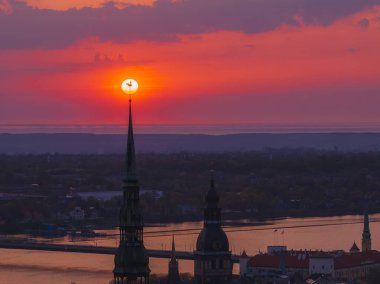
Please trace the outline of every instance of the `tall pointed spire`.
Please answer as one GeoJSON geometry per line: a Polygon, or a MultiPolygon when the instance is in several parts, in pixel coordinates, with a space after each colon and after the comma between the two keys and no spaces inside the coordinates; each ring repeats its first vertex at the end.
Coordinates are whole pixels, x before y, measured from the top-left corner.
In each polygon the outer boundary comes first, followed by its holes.
{"type": "Polygon", "coordinates": [[[149,266],[149,257],[144,245],[143,232],[144,227],[143,222],[143,217],[141,213],[139,201],[139,187],[136,172],[136,162],[134,142],[133,131],[132,117],[131,98],[129,104],[129,121],[126,164],[126,175],[123,188],[123,203],[119,215],[120,242],[115,254],[114,263],[114,280],[116,284],[120,284],[141,283],[148,284],[150,271],[149,266]]]}
{"type": "Polygon", "coordinates": [[[176,258],[175,246],[174,233],[173,234],[172,239],[172,243],[171,258],[169,262],[168,276],[167,280],[167,284],[178,284],[180,281],[179,271],[179,267],[178,262],[176,258]]]}
{"type": "Polygon", "coordinates": [[[211,172],[210,187],[211,189],[215,189],[215,185],[214,172],[212,169],[211,172]]]}
{"type": "Polygon", "coordinates": [[[219,195],[216,190],[215,187],[214,171],[211,171],[210,184],[210,188],[207,193],[206,198],[206,207],[209,208],[218,208],[219,199],[219,195]]]}
{"type": "Polygon", "coordinates": [[[128,136],[127,147],[126,168],[126,181],[129,182],[137,182],[136,163],[135,147],[134,142],[133,128],[132,113],[132,101],[130,97],[129,102],[129,117],[128,136]]]}
{"type": "Polygon", "coordinates": [[[366,237],[366,238],[370,238],[371,236],[369,225],[369,217],[368,212],[366,209],[364,216],[364,223],[363,234],[363,238],[366,237]]]}
{"type": "Polygon", "coordinates": [[[175,245],[174,233],[173,232],[172,239],[172,244],[171,257],[171,261],[176,261],[176,258],[175,245]]]}
{"type": "Polygon", "coordinates": [[[371,236],[369,224],[369,220],[368,211],[366,210],[364,214],[364,224],[362,236],[362,251],[364,252],[369,251],[372,249],[371,244],[371,236]]]}

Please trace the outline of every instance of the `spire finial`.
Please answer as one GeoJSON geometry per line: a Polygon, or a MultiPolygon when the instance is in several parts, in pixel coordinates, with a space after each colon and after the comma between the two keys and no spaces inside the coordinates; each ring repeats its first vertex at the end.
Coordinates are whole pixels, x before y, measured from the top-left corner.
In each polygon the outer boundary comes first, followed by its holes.
{"type": "Polygon", "coordinates": [[[362,234],[364,240],[365,239],[370,239],[371,235],[369,225],[369,219],[368,210],[365,210],[364,215],[364,221],[363,236],[362,234]]]}
{"type": "Polygon", "coordinates": [[[210,173],[211,177],[210,178],[210,188],[214,189],[215,187],[214,171],[215,170],[211,170],[210,173]]]}
{"type": "Polygon", "coordinates": [[[133,130],[132,109],[132,100],[130,97],[129,102],[129,115],[128,136],[127,147],[126,168],[127,171],[126,176],[126,180],[129,181],[137,181],[136,170],[136,163],[135,150],[134,139],[133,130]]]}
{"type": "Polygon", "coordinates": [[[210,183],[210,187],[207,193],[206,198],[207,207],[212,208],[210,207],[214,208],[218,207],[219,197],[219,196],[215,188],[215,181],[214,176],[214,172],[213,170],[209,172],[211,172],[210,183]]]}
{"type": "Polygon", "coordinates": [[[171,261],[175,261],[176,260],[175,249],[175,242],[174,233],[173,231],[172,238],[172,244],[171,257],[171,261]]]}
{"type": "Polygon", "coordinates": [[[372,249],[371,242],[371,235],[370,231],[369,222],[368,210],[365,210],[364,215],[364,223],[362,237],[362,251],[364,252],[369,251],[372,249]]]}

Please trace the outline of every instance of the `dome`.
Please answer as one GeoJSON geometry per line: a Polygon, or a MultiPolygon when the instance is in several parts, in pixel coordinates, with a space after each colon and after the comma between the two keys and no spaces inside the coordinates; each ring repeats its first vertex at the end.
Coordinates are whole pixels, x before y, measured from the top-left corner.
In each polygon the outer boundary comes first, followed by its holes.
{"type": "Polygon", "coordinates": [[[198,237],[196,247],[197,251],[208,252],[229,252],[229,242],[227,237],[225,233],[222,228],[217,226],[213,227],[209,227],[207,226],[203,228],[198,237]]]}
{"type": "Polygon", "coordinates": [[[149,265],[149,258],[146,250],[144,246],[127,246],[123,241],[118,248],[115,255],[114,260],[115,266],[114,271],[115,275],[122,275],[129,274],[129,275],[133,274],[137,276],[141,276],[145,275],[150,272],[149,265]]]}

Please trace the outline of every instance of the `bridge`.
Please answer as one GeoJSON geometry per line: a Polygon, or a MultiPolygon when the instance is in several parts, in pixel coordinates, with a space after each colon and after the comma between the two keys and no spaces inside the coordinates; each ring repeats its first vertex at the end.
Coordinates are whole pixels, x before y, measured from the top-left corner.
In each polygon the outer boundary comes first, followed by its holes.
{"type": "MultiPolygon", "coordinates": [[[[56,244],[43,243],[24,241],[0,241],[0,248],[7,249],[32,250],[50,251],[63,252],[80,253],[93,254],[101,254],[114,255],[116,251],[115,247],[94,246],[82,245],[56,244]]],[[[171,258],[171,251],[163,250],[147,249],[149,257],[156,258],[171,258]]],[[[176,251],[176,258],[184,260],[194,260],[194,256],[193,252],[181,251],[176,251]]],[[[239,263],[239,258],[237,255],[233,255],[232,258],[233,263],[239,263]]]]}

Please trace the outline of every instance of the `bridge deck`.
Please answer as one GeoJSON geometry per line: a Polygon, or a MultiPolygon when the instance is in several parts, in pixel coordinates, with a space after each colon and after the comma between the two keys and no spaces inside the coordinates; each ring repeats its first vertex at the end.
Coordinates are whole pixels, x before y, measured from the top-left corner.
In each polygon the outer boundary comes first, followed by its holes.
{"type": "MultiPolygon", "coordinates": [[[[54,251],[63,252],[81,253],[94,254],[104,254],[115,255],[116,247],[89,246],[83,245],[50,244],[33,242],[24,242],[4,241],[0,241],[0,248],[9,249],[32,250],[54,251]]],[[[158,258],[171,258],[171,251],[162,250],[158,250],[148,249],[149,257],[158,258]]],[[[176,251],[176,255],[177,259],[190,260],[194,260],[194,255],[192,252],[180,251],[176,251]]],[[[238,263],[239,259],[237,255],[233,255],[232,259],[234,263],[238,263]]]]}

